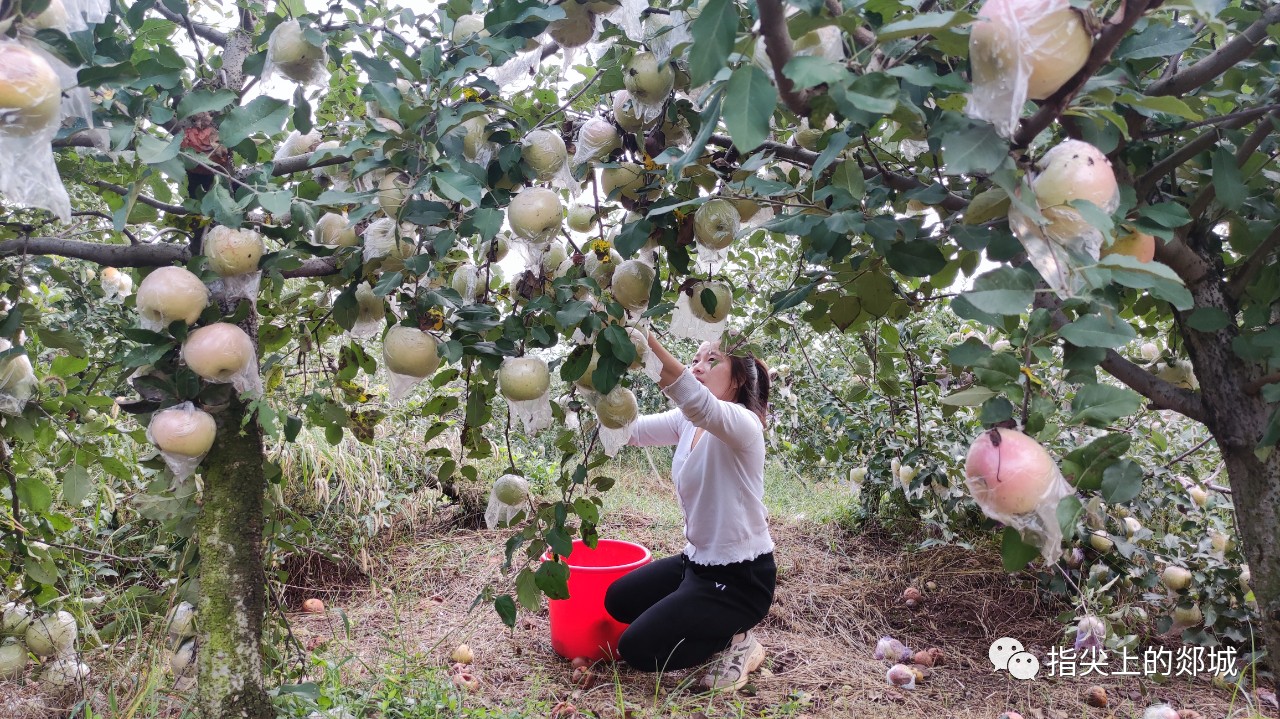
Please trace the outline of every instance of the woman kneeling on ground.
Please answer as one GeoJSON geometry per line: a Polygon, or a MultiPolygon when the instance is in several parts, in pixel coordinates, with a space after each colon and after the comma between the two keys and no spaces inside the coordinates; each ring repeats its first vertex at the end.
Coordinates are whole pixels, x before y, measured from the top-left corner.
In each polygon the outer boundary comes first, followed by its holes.
{"type": "Polygon", "coordinates": [[[673,357],[651,333],[648,344],[663,362],[659,387],[678,409],[640,417],[633,426],[631,446],[676,446],[672,462],[672,475],[685,520],[686,547],[680,555],[657,560],[618,579],[608,588],[604,607],[618,621],[629,625],[619,641],[619,654],[632,667],[646,671],[676,670],[697,666],[720,654],[700,683],[707,689],[740,689],[764,660],[764,650],[750,630],[766,617],[774,596],[776,568],[763,497],[765,448],[764,429],[770,382],[765,364],[751,356],[727,356],[718,344],[703,342],[689,368],[673,357]]]}

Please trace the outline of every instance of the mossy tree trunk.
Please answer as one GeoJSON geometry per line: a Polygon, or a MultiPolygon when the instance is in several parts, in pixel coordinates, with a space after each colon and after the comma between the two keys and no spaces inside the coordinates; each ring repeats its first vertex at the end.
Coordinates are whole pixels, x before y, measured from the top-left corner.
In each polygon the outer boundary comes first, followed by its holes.
{"type": "MultiPolygon", "coordinates": [[[[200,719],[274,719],[275,713],[263,682],[262,641],[266,604],[266,577],[263,565],[265,470],[265,452],[262,430],[249,408],[227,384],[227,404],[208,408],[217,421],[217,438],[203,465],[204,481],[201,510],[197,526],[200,589],[199,612],[200,622],[197,702],[200,719]]],[[[258,315],[252,309],[240,325],[257,344],[258,315]]],[[[225,316],[235,313],[237,302],[223,297],[216,298],[225,316]]]]}

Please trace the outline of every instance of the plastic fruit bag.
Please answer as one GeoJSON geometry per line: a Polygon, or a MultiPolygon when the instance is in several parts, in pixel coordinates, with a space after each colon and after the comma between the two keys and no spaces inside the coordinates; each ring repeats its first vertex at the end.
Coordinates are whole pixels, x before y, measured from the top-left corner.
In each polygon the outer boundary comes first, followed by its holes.
{"type": "Polygon", "coordinates": [[[491,489],[489,501],[485,513],[486,527],[491,530],[508,524],[520,513],[526,509],[529,496],[528,481],[516,474],[505,474],[498,478],[491,489]]]}
{"type": "Polygon", "coordinates": [[[155,412],[152,416],[146,430],[146,438],[160,450],[161,456],[178,483],[192,475],[210,449],[216,437],[216,423],[213,417],[190,402],[184,402],[178,405],[155,412]]]}
{"type": "Polygon", "coordinates": [[[329,73],[326,64],[325,42],[318,46],[312,44],[306,39],[304,30],[298,20],[291,19],[283,21],[273,30],[268,40],[267,61],[264,70],[264,77],[269,77],[277,72],[297,84],[322,86],[327,83],[329,73]]]}
{"type": "Polygon", "coordinates": [[[966,485],[971,495],[986,516],[1016,529],[1025,541],[1039,548],[1046,564],[1053,564],[1061,554],[1062,532],[1056,515],[1060,500],[1073,493],[1053,459],[1035,440],[1016,430],[1000,428],[984,432],[972,443],[965,464],[966,485]]]}
{"type": "MultiPolygon", "coordinates": [[[[0,360],[0,413],[12,415],[20,415],[37,388],[38,381],[34,374],[32,365],[28,356],[24,354],[12,354],[0,360]]],[[[0,352],[10,350],[13,345],[9,340],[0,338],[0,352]]]]}
{"type": "Polygon", "coordinates": [[[8,202],[47,209],[64,221],[70,221],[71,203],[55,166],[51,142],[58,129],[61,116],[61,83],[54,69],[44,56],[15,41],[0,39],[0,195],[8,202]]]}
{"type": "Polygon", "coordinates": [[[969,44],[973,91],[969,96],[965,111],[969,116],[992,123],[1001,135],[1011,138],[1017,129],[1026,99],[1046,99],[1083,67],[1093,43],[1079,14],[1072,10],[1069,0],[985,0],[971,31],[969,44]]]}

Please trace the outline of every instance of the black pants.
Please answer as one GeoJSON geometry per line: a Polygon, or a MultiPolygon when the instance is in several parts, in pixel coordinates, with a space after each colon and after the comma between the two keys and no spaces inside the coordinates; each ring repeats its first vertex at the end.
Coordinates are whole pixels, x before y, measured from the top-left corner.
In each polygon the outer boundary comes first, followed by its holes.
{"type": "Polygon", "coordinates": [[[643,671],[677,670],[700,665],[729,645],[734,635],[752,628],[766,616],[772,602],[776,580],[776,567],[773,554],[769,553],[752,560],[726,565],[711,566],[695,564],[682,554],[652,562],[621,577],[610,586],[605,596],[605,608],[615,620],[630,625],[620,638],[618,652],[628,664],[643,671]]]}

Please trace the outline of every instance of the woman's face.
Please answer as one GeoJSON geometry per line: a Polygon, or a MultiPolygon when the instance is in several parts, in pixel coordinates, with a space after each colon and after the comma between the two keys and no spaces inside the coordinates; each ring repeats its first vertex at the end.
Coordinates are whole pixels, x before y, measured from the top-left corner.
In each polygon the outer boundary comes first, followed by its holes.
{"type": "Polygon", "coordinates": [[[721,352],[717,343],[704,342],[698,350],[694,358],[691,370],[696,379],[705,385],[718,399],[732,402],[737,388],[733,380],[730,359],[721,352]]]}

